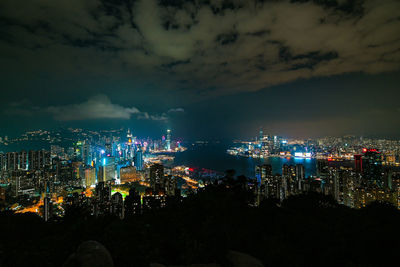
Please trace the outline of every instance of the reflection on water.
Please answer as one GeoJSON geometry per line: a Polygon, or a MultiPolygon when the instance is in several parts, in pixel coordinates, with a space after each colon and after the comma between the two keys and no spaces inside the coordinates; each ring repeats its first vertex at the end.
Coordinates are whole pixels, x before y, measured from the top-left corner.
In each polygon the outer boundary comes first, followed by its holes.
{"type": "Polygon", "coordinates": [[[184,152],[176,154],[174,164],[177,165],[184,165],[192,167],[205,168],[223,172],[229,169],[233,169],[236,170],[237,176],[243,174],[249,177],[255,177],[255,166],[261,164],[271,164],[274,173],[282,173],[282,164],[303,164],[305,167],[306,177],[316,174],[316,159],[286,158],[274,157],[263,159],[257,159],[244,157],[234,156],[227,154],[226,150],[230,145],[216,144],[210,144],[206,146],[201,146],[197,145],[193,146],[189,146],[188,150],[184,152]]]}

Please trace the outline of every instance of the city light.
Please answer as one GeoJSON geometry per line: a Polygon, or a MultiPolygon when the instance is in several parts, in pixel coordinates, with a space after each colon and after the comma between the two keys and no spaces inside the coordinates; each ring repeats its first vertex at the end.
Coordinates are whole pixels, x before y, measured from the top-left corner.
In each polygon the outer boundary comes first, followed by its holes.
{"type": "Polygon", "coordinates": [[[400,0],[189,0],[36,0],[30,1],[2,0],[0,4],[0,40],[1,66],[0,89],[0,266],[300,266],[395,266],[399,252],[400,186],[400,0]]]}

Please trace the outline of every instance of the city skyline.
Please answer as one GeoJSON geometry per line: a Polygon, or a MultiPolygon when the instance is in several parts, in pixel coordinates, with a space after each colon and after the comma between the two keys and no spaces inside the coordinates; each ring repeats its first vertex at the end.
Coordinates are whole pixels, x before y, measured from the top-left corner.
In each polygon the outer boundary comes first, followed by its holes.
{"type": "Polygon", "coordinates": [[[309,137],[349,134],[400,138],[399,71],[400,23],[397,18],[400,7],[398,1],[279,1],[105,1],[90,0],[86,3],[76,0],[55,4],[48,0],[28,2],[21,10],[13,0],[0,3],[1,29],[0,47],[2,51],[0,115],[0,136],[40,128],[76,127],[103,128],[135,127],[139,135],[154,135],[162,129],[172,128],[182,136],[191,139],[220,139],[228,135],[237,138],[248,137],[257,127],[263,127],[276,134],[287,134],[291,137],[309,137]]]}
{"type": "Polygon", "coordinates": [[[0,266],[236,266],[392,266],[398,255],[400,205],[400,0],[39,0],[0,0],[0,227],[3,231],[0,240],[0,266]]]}

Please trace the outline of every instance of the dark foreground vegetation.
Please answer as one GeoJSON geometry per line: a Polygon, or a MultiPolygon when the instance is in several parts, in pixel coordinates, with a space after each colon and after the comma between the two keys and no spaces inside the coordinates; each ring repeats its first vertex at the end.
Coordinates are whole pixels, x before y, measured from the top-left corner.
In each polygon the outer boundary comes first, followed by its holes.
{"type": "Polygon", "coordinates": [[[72,217],[67,215],[63,221],[46,223],[39,217],[34,214],[15,214],[4,212],[0,215],[1,236],[0,241],[0,266],[62,266],[84,241],[94,240],[104,245],[111,254],[115,266],[146,266],[155,262],[167,265],[181,265],[198,263],[217,263],[223,266],[228,266],[225,255],[230,250],[246,253],[260,260],[265,266],[375,266],[394,265],[398,259],[399,243],[400,212],[390,205],[375,203],[361,210],[356,210],[337,205],[332,198],[316,194],[309,194],[292,197],[278,206],[275,200],[263,201],[258,209],[247,204],[249,196],[239,185],[228,188],[224,185],[208,187],[203,191],[184,200],[182,204],[153,212],[120,220],[114,217],[92,218],[84,218],[75,210],[72,217]]]}

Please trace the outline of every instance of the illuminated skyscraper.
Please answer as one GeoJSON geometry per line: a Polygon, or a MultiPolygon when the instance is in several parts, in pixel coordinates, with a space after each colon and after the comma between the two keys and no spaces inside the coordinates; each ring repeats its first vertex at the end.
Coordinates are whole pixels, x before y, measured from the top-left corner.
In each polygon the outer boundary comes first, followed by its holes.
{"type": "Polygon", "coordinates": [[[143,169],[143,153],[141,149],[140,149],[136,151],[135,155],[134,164],[136,168],[137,171],[142,171],[143,169]]]}
{"type": "Polygon", "coordinates": [[[380,152],[379,152],[375,149],[364,149],[363,152],[364,152],[363,161],[363,175],[366,179],[369,184],[375,184],[379,186],[383,185],[382,184],[382,156],[380,152]]]}
{"type": "Polygon", "coordinates": [[[280,148],[280,139],[282,139],[278,136],[273,136],[273,149],[276,150],[280,148]]]}
{"type": "Polygon", "coordinates": [[[355,171],[361,173],[363,171],[362,166],[362,155],[354,155],[355,167],[355,171]]]}
{"type": "Polygon", "coordinates": [[[269,197],[269,185],[270,185],[273,178],[272,173],[272,166],[269,164],[264,164],[262,165],[257,165],[255,168],[255,172],[257,183],[256,191],[257,189],[256,198],[256,205],[259,205],[262,200],[269,197]]]}
{"type": "Polygon", "coordinates": [[[295,180],[297,184],[297,189],[300,190],[302,189],[302,184],[304,183],[305,179],[305,169],[304,165],[300,164],[296,164],[296,178],[295,180]]]}
{"type": "Polygon", "coordinates": [[[84,185],[87,187],[89,187],[96,184],[96,169],[90,166],[84,170],[85,181],[84,179],[85,183],[84,185]]]}
{"type": "Polygon", "coordinates": [[[78,141],[78,142],[74,144],[74,158],[81,161],[82,159],[82,149],[83,141],[78,141]]]}
{"type": "Polygon", "coordinates": [[[158,191],[164,188],[164,169],[163,165],[159,164],[153,164],[150,168],[150,184],[153,190],[158,191]]]}
{"type": "Polygon", "coordinates": [[[295,179],[296,175],[296,167],[292,165],[284,164],[283,163],[282,170],[282,175],[286,177],[291,177],[289,178],[295,179]]]}
{"type": "Polygon", "coordinates": [[[1,153],[0,154],[0,172],[4,170],[5,170],[6,158],[5,154],[1,153]]]}
{"type": "Polygon", "coordinates": [[[124,215],[124,211],[123,198],[121,193],[117,192],[118,193],[113,194],[111,198],[111,213],[117,216],[121,219],[123,219],[124,215]]]}
{"type": "Polygon", "coordinates": [[[134,156],[134,143],[133,136],[130,130],[131,129],[128,129],[127,134],[126,152],[126,155],[128,159],[132,159],[134,156]]]}
{"type": "Polygon", "coordinates": [[[326,178],[329,173],[329,166],[327,161],[323,160],[317,160],[317,176],[324,179],[325,178],[326,178]]]}
{"type": "Polygon", "coordinates": [[[108,141],[105,145],[105,153],[108,155],[112,155],[113,149],[112,150],[113,145],[111,141],[109,143],[108,141]]]}
{"type": "Polygon", "coordinates": [[[101,159],[101,165],[99,168],[99,170],[97,180],[99,182],[106,182],[111,180],[115,178],[116,174],[115,158],[113,157],[105,157],[101,159]]]}
{"type": "Polygon", "coordinates": [[[14,171],[18,169],[18,153],[16,152],[9,152],[6,154],[7,160],[7,170],[10,171],[14,171]]]}
{"type": "Polygon", "coordinates": [[[82,150],[81,152],[82,156],[82,160],[84,164],[89,165],[90,165],[91,161],[92,161],[91,148],[91,147],[88,141],[84,141],[82,145],[82,150]]]}
{"type": "Polygon", "coordinates": [[[262,165],[257,165],[255,169],[256,176],[258,183],[261,183],[265,181],[268,177],[272,175],[272,166],[269,164],[264,164],[262,165]]]}
{"type": "Polygon", "coordinates": [[[166,150],[170,151],[171,149],[171,131],[169,128],[167,131],[166,146],[166,150]]]}
{"type": "Polygon", "coordinates": [[[296,180],[299,181],[303,181],[305,178],[305,169],[304,165],[300,164],[296,164],[296,180]]]}
{"type": "Polygon", "coordinates": [[[141,177],[137,172],[135,167],[133,166],[128,166],[124,167],[121,167],[120,170],[120,180],[121,184],[122,184],[130,182],[136,182],[140,180],[141,178],[141,177]]]}
{"type": "Polygon", "coordinates": [[[22,170],[27,170],[27,166],[28,162],[27,163],[28,157],[28,156],[26,151],[21,151],[19,154],[19,160],[18,158],[19,165],[19,169],[22,170]]]}
{"type": "Polygon", "coordinates": [[[50,164],[50,152],[48,151],[41,150],[39,151],[29,151],[28,156],[28,169],[31,170],[39,170],[44,169],[44,168],[49,166],[50,164]]]}
{"type": "Polygon", "coordinates": [[[166,195],[170,196],[174,196],[178,195],[177,184],[177,182],[176,177],[172,176],[173,175],[168,175],[165,180],[165,189],[166,195]]]}

